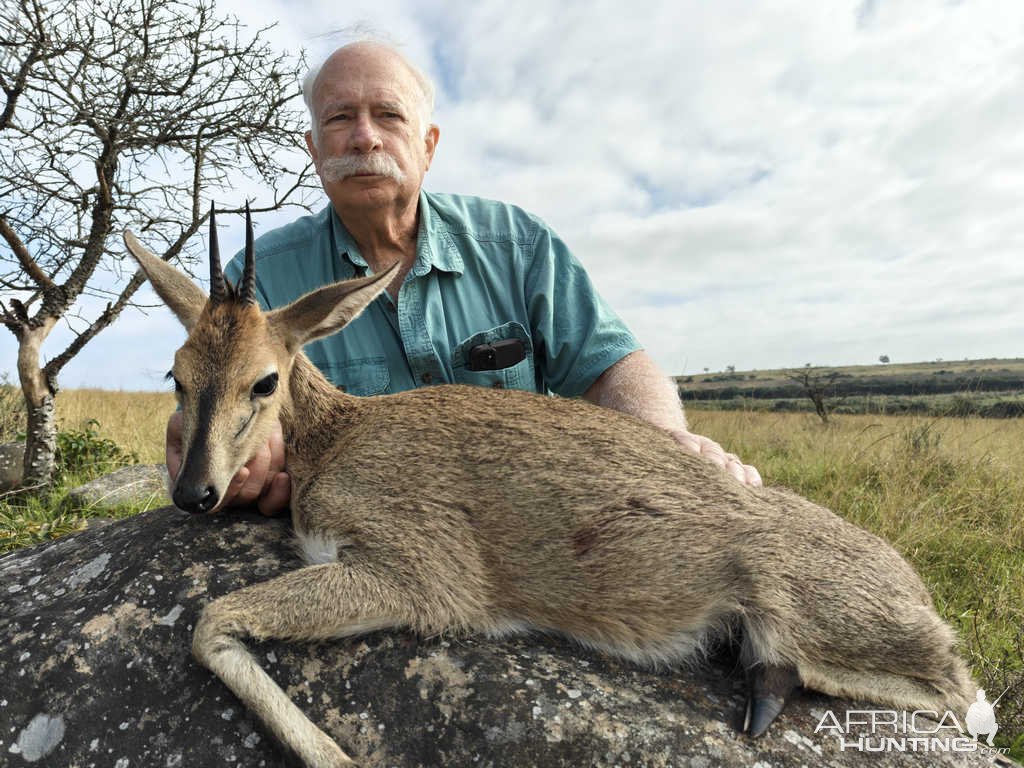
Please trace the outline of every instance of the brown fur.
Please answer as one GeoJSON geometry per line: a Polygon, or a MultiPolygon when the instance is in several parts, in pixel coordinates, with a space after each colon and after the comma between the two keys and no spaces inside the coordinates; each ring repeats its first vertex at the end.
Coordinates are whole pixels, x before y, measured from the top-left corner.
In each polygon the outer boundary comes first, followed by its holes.
{"type": "MultiPolygon", "coordinates": [[[[318,563],[216,600],[205,609],[195,631],[195,656],[218,675],[307,766],[343,766],[349,759],[289,701],[240,643],[245,637],[318,640],[395,626],[423,633],[551,630],[640,662],[669,664],[686,660],[721,633],[741,633],[743,663],[794,666],[804,684],[830,694],[864,698],[895,707],[963,711],[974,694],[951,629],[936,615],[925,587],[910,566],[886,543],[809,501],[783,490],[746,488],[703,459],[683,452],[668,435],[640,420],[581,401],[452,385],[371,398],[354,398],[334,389],[298,350],[308,335],[299,329],[347,322],[387,284],[390,272],[315,302],[315,294],[273,314],[229,303],[203,313],[176,358],[175,374],[182,383],[186,450],[196,454],[190,470],[222,489],[279,417],[285,430],[294,526],[318,563]],[[272,398],[250,399],[249,389],[271,366],[280,371],[280,386],[272,398]],[[190,443],[199,434],[197,392],[216,399],[202,445],[190,443]],[[350,304],[339,321],[323,322],[325,303],[350,304]],[[238,437],[236,428],[252,414],[254,423],[238,437]]],[[[160,268],[132,248],[159,291],[163,290],[160,268]]]]}

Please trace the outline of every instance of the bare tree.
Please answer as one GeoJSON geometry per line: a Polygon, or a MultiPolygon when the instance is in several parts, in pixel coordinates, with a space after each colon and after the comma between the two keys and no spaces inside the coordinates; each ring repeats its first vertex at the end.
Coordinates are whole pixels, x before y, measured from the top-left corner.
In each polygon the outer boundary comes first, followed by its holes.
{"type": "Polygon", "coordinates": [[[0,9],[0,82],[5,98],[0,116],[0,320],[18,339],[17,369],[28,412],[24,485],[46,484],[52,475],[55,438],[54,402],[58,372],[129,304],[144,278],[122,262],[121,230],[130,225],[161,249],[163,258],[187,266],[197,260],[201,245],[188,242],[206,220],[210,197],[240,203],[234,185],[248,176],[259,180],[269,201],[256,211],[303,203],[303,192],[310,187],[310,167],[301,144],[304,116],[295,103],[303,60],[275,52],[265,40],[266,28],[249,35],[236,19],[217,17],[211,0],[14,0],[0,9]],[[66,349],[42,364],[40,346],[61,319],[69,321],[74,335],[66,349]],[[86,316],[86,298],[99,296],[105,307],[86,316]]]}
{"type": "Polygon", "coordinates": [[[809,362],[803,369],[795,370],[786,374],[787,378],[799,384],[802,388],[804,393],[813,403],[815,411],[824,424],[829,424],[829,404],[827,397],[835,397],[835,383],[841,374],[836,371],[831,371],[812,367],[809,362]]]}

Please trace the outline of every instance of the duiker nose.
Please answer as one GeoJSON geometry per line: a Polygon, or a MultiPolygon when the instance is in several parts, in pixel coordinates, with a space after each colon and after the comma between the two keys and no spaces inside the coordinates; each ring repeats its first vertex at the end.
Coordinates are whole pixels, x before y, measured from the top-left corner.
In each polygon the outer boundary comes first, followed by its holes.
{"type": "Polygon", "coordinates": [[[192,514],[207,513],[216,505],[220,496],[213,486],[200,487],[195,485],[191,487],[179,485],[173,492],[172,497],[174,504],[179,508],[192,514]]]}

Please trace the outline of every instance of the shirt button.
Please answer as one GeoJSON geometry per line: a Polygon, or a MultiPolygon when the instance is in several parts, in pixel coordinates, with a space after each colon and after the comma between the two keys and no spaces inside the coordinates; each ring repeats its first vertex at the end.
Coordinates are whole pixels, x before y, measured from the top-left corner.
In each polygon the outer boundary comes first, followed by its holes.
{"type": "Polygon", "coordinates": [[[421,381],[425,384],[430,384],[433,379],[431,372],[425,372],[421,377],[421,381]]]}

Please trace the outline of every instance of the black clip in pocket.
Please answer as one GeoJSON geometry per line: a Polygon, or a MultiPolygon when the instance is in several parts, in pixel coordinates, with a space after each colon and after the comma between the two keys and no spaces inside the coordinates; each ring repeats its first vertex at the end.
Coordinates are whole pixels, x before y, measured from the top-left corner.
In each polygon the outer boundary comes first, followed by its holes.
{"type": "Polygon", "coordinates": [[[497,341],[491,344],[480,344],[469,349],[466,355],[466,369],[472,371],[489,371],[505,369],[515,365],[526,358],[526,350],[523,341],[515,338],[510,338],[497,341]]]}

